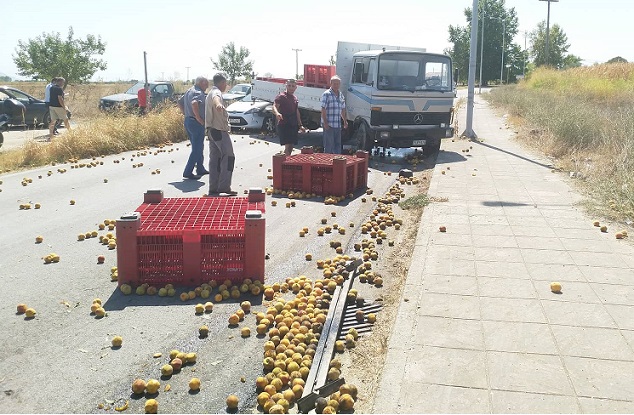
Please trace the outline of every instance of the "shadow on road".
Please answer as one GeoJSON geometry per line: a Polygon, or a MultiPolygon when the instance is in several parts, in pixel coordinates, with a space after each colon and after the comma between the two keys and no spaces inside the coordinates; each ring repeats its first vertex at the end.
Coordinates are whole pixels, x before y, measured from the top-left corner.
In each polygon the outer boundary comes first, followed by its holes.
{"type": "Polygon", "coordinates": [[[199,180],[182,179],[182,181],[175,182],[171,182],[167,183],[184,193],[188,193],[195,192],[205,185],[205,183],[199,180]]]}
{"type": "Polygon", "coordinates": [[[435,164],[447,164],[467,161],[467,158],[464,156],[452,151],[446,151],[442,150],[439,154],[435,164]]]}
{"type": "MultiPolygon", "coordinates": [[[[119,311],[131,306],[171,306],[176,305],[193,306],[199,303],[203,304],[208,301],[218,304],[213,297],[217,294],[217,290],[213,291],[209,298],[205,299],[198,297],[192,300],[182,301],[179,297],[180,293],[194,290],[194,287],[175,286],[177,295],[171,297],[167,296],[163,297],[156,295],[137,295],[133,293],[130,295],[125,295],[117,288],[102,306],[108,311],[119,311]]],[[[252,306],[258,306],[262,304],[263,295],[255,296],[248,294],[242,294],[239,299],[230,298],[222,301],[221,304],[234,304],[239,305],[244,301],[249,301],[252,306]]]]}
{"type": "Polygon", "coordinates": [[[495,146],[477,141],[473,141],[477,144],[494,150],[499,151],[504,153],[518,158],[545,168],[552,169],[554,168],[554,166],[541,163],[537,161],[528,158],[509,151],[500,148],[495,146]]]}

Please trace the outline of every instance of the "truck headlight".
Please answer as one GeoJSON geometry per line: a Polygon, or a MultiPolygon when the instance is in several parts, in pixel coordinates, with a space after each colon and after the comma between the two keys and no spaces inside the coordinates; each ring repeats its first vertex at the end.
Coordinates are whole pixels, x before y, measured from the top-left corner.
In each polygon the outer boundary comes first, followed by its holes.
{"type": "Polygon", "coordinates": [[[380,138],[381,138],[385,139],[390,137],[390,135],[388,131],[384,131],[380,132],[380,138]]]}
{"type": "Polygon", "coordinates": [[[446,123],[441,123],[440,126],[440,128],[446,128],[447,127],[446,123]]]}

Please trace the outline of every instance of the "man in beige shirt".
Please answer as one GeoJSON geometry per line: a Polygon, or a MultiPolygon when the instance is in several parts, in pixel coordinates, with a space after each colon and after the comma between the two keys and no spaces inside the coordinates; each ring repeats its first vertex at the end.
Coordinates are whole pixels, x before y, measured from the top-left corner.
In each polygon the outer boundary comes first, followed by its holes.
{"type": "Polygon", "coordinates": [[[232,174],[234,169],[235,157],[231,140],[229,133],[230,129],[227,112],[222,97],[222,92],[226,90],[227,85],[227,81],[225,76],[219,73],[213,76],[213,88],[206,97],[205,108],[205,127],[210,140],[209,183],[209,196],[234,196],[238,193],[231,189],[232,174]]]}

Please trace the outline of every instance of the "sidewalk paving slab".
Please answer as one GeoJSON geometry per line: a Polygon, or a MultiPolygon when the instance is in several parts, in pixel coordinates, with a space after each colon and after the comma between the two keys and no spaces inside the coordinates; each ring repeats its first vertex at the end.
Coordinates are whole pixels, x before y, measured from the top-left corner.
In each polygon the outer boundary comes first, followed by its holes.
{"type": "MultiPolygon", "coordinates": [[[[425,209],[420,223],[404,294],[389,341],[386,360],[373,408],[378,413],[634,413],[634,246],[628,241],[613,238],[618,226],[606,223],[610,232],[602,233],[578,205],[583,199],[564,174],[554,173],[549,160],[519,145],[505,122],[477,95],[473,127],[482,141],[444,140],[428,193],[435,200],[425,209]],[[561,281],[563,287],[561,295],[550,292],[551,281],[561,281]],[[438,226],[446,226],[447,233],[439,233],[438,226]]],[[[463,126],[464,110],[459,113],[463,126]]]]}

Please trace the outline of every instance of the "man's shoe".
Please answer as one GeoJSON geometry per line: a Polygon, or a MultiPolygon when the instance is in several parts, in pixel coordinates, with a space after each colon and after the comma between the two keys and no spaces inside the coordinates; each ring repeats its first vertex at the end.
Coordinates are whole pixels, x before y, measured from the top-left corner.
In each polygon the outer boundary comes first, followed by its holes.
{"type": "Polygon", "coordinates": [[[220,197],[221,196],[237,196],[238,192],[237,191],[227,190],[229,191],[219,192],[220,197]]]}
{"type": "Polygon", "coordinates": [[[183,178],[188,179],[190,179],[197,180],[201,178],[201,176],[192,174],[188,174],[190,175],[183,175],[183,178]]]}
{"type": "Polygon", "coordinates": [[[209,173],[209,171],[205,170],[201,171],[197,170],[196,173],[197,175],[201,176],[208,175],[209,173]]]}

